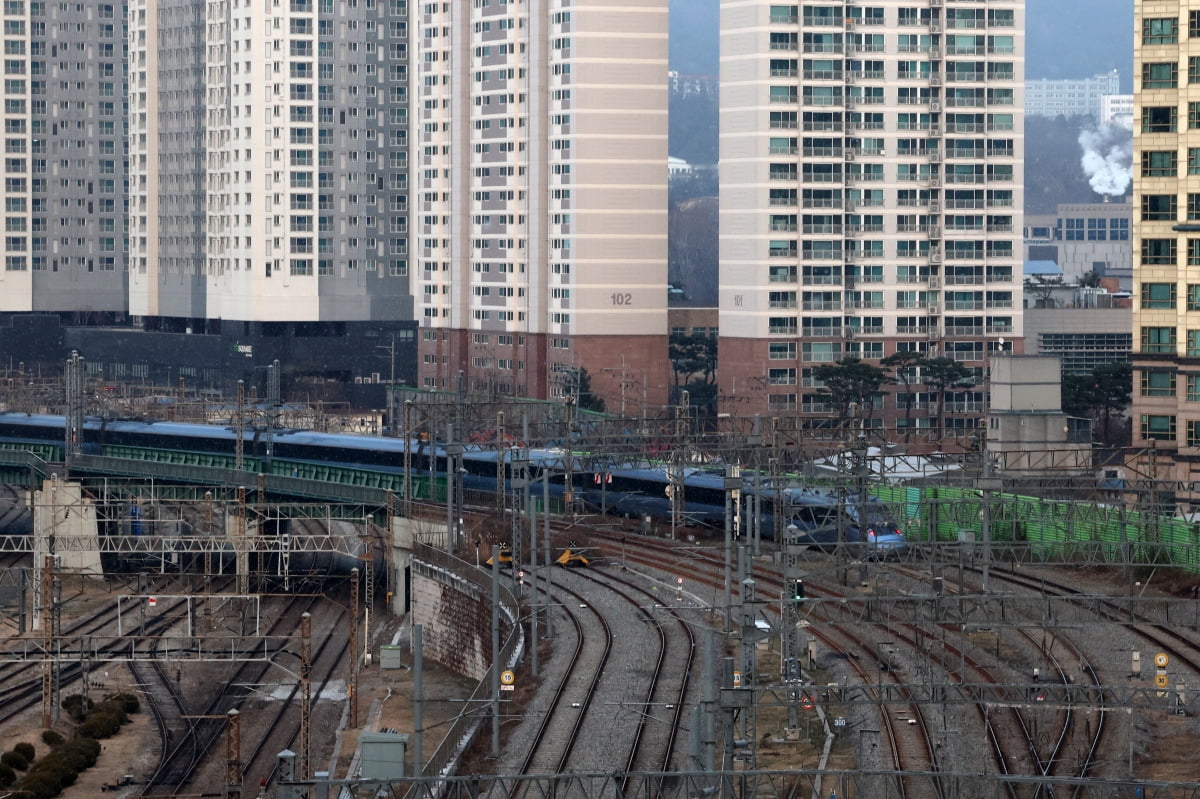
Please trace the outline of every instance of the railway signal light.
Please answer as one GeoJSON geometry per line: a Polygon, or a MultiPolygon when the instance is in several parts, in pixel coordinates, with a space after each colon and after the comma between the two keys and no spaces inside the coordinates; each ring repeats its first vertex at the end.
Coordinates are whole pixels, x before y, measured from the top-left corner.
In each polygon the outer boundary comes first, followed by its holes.
{"type": "Polygon", "coordinates": [[[804,581],[801,579],[793,579],[791,585],[791,598],[794,603],[799,603],[805,600],[805,592],[804,581]]]}

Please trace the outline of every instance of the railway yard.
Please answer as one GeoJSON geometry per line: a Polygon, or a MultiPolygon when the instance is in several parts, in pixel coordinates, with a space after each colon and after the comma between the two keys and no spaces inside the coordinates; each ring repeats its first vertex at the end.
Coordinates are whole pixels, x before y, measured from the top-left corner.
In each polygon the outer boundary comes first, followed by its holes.
{"type": "Polygon", "coordinates": [[[139,706],[119,735],[104,740],[98,761],[55,794],[31,790],[21,769],[0,795],[299,797],[351,796],[768,797],[1195,797],[1200,640],[1196,531],[1156,506],[1160,487],[1131,479],[1125,495],[1097,492],[1095,480],[986,477],[964,467],[929,484],[894,485],[860,453],[756,420],[707,443],[678,418],[643,420],[636,440],[619,420],[586,426],[561,407],[522,425],[521,440],[546,442],[545,448],[517,446],[503,416],[449,403],[416,411],[406,405],[403,435],[385,439],[314,435],[262,444],[262,417],[216,426],[87,421],[83,450],[71,455],[88,503],[58,493],[63,417],[8,413],[0,463],[12,485],[0,487],[0,742],[31,742],[42,759],[46,727],[68,738],[83,728],[71,711],[116,695],[139,706]],[[363,782],[369,764],[358,738],[381,731],[408,735],[404,774],[363,782]],[[807,462],[832,456],[849,467],[832,478],[799,477],[807,462]],[[94,505],[94,531],[83,545],[67,534],[94,505]],[[886,549],[865,512],[874,506],[888,512],[886,549]],[[763,467],[738,476],[733,462],[763,467]]]}
{"type": "MultiPolygon", "coordinates": [[[[507,568],[527,635],[531,616],[541,616],[537,676],[532,675],[529,654],[516,669],[518,684],[500,706],[501,747],[491,744],[487,708],[471,706],[472,683],[427,667],[424,729],[428,756],[443,726],[467,714],[484,720],[457,773],[497,779],[505,796],[535,789],[519,775],[597,775],[625,796],[677,795],[708,780],[719,787],[754,776],[758,795],[1031,796],[1054,789],[1078,795],[1133,795],[1196,795],[1194,695],[1200,680],[1200,616],[1193,575],[1164,568],[1039,564],[1012,558],[984,559],[982,550],[912,542],[902,557],[864,562],[811,548],[801,555],[804,597],[794,598],[775,546],[739,547],[727,605],[721,533],[695,529],[675,541],[596,517],[554,518],[551,553],[584,543],[591,559],[588,568],[554,568],[551,587],[531,574],[520,586],[507,568]],[[794,629],[802,655],[799,673],[782,661],[781,637],[794,629]]],[[[355,734],[371,728],[413,732],[413,673],[361,667],[357,719],[351,718],[349,584],[344,578],[298,574],[285,594],[276,580],[261,583],[257,604],[243,601],[228,575],[142,573],[95,580],[62,575],[60,636],[109,641],[128,658],[93,650],[96,662],[64,657],[59,674],[60,695],[89,694],[134,693],[146,712],[106,746],[102,762],[63,796],[88,796],[100,784],[127,796],[272,795],[278,752],[301,747],[299,636],[305,612],[311,625],[311,770],[353,776],[355,734]],[[244,637],[243,660],[191,657],[170,648],[190,615],[175,596],[217,596],[203,623],[244,637]],[[118,594],[161,595],[153,612],[122,610],[123,634],[114,632],[118,594]],[[229,709],[239,708],[238,790],[229,789],[229,709]]],[[[17,575],[33,566],[28,555],[7,554],[3,566],[4,629],[11,652],[0,673],[2,739],[38,741],[43,721],[41,657],[24,656],[12,611],[17,575]]],[[[366,651],[393,641],[408,643],[405,622],[377,604],[366,651]]],[[[61,714],[52,727],[67,732],[73,725],[61,714]]]]}

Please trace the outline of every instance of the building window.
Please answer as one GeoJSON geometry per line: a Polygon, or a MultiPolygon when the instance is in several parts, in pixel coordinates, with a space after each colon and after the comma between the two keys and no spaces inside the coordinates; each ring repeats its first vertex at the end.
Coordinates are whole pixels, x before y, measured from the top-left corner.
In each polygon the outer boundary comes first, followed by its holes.
{"type": "Polygon", "coordinates": [[[1141,327],[1141,348],[1143,353],[1174,353],[1176,349],[1176,327],[1141,327]]]}
{"type": "Polygon", "coordinates": [[[1200,421],[1192,420],[1186,421],[1186,446],[1191,447],[1195,447],[1200,446],[1200,421]]]}
{"type": "Polygon", "coordinates": [[[1186,382],[1186,400],[1189,402],[1200,402],[1200,375],[1189,374],[1185,376],[1186,382]]]}
{"type": "Polygon", "coordinates": [[[1177,151],[1143,151],[1141,155],[1141,168],[1143,177],[1175,177],[1177,172],[1177,151]]]}
{"type": "Polygon", "coordinates": [[[1143,89],[1168,88],[1177,88],[1177,81],[1178,65],[1174,61],[1164,63],[1143,63],[1142,82],[1143,89]]]}
{"type": "Polygon", "coordinates": [[[1141,395],[1149,397],[1173,397],[1176,393],[1174,372],[1163,370],[1141,370],[1141,395]]]}
{"type": "Polygon", "coordinates": [[[1176,285],[1172,283],[1143,283],[1141,287],[1141,307],[1145,309],[1174,309],[1176,302],[1176,285]]]}
{"type": "Polygon", "coordinates": [[[1175,265],[1177,256],[1177,244],[1175,239],[1143,239],[1141,247],[1141,263],[1145,265],[1175,265]]]}
{"type": "Polygon", "coordinates": [[[1200,239],[1189,239],[1187,242],[1187,261],[1188,265],[1195,266],[1200,265],[1200,239]]]}
{"type": "Polygon", "coordinates": [[[1200,37],[1200,11],[1189,11],[1189,37],[1192,38],[1200,37]]]}
{"type": "Polygon", "coordinates": [[[1188,129],[1200,129],[1200,102],[1188,102],[1188,129]]]}
{"type": "Polygon", "coordinates": [[[1165,132],[1175,132],[1177,123],[1177,108],[1172,106],[1143,107],[1142,114],[1142,133],[1165,132]]]}
{"type": "Polygon", "coordinates": [[[1200,330],[1187,330],[1187,344],[1185,352],[1188,357],[1200,357],[1200,330]]]}
{"type": "Polygon", "coordinates": [[[1200,83],[1200,57],[1191,56],[1188,60],[1188,82],[1191,84],[1200,83]]]}
{"type": "Polygon", "coordinates": [[[1174,441],[1176,434],[1176,417],[1169,415],[1141,415],[1141,433],[1144,440],[1174,441]]]}
{"type": "Polygon", "coordinates": [[[1142,34],[1143,44],[1170,44],[1178,42],[1178,18],[1173,17],[1165,18],[1149,18],[1143,20],[1142,34]]]}
{"type": "Polygon", "coordinates": [[[1177,215],[1177,198],[1175,194],[1163,195],[1148,194],[1142,196],[1141,217],[1143,221],[1174,221],[1177,215]]]}

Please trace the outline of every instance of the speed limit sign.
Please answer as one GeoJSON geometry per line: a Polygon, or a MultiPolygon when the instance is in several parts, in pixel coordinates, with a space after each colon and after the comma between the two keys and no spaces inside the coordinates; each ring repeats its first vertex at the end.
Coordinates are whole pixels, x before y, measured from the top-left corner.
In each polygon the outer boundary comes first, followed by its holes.
{"type": "Polygon", "coordinates": [[[815,706],[812,696],[808,695],[801,696],[801,705],[802,709],[807,710],[813,710],[815,706]]]}
{"type": "Polygon", "coordinates": [[[1164,653],[1159,653],[1155,655],[1154,661],[1157,668],[1166,668],[1169,662],[1168,654],[1164,653]]]}

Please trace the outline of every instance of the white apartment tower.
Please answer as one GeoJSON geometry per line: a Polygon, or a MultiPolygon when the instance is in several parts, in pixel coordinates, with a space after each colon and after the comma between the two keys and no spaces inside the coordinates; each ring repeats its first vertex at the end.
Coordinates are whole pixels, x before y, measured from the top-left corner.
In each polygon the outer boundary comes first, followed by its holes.
{"type": "MultiPolygon", "coordinates": [[[[721,0],[720,176],[721,194],[720,376],[722,397],[739,399],[736,410],[797,414],[816,423],[831,414],[810,373],[815,366],[853,355],[873,363],[898,350],[950,356],[982,372],[991,351],[1020,351],[1024,48],[1023,0],[877,0],[790,2],[775,0],[721,0]]],[[[949,407],[969,414],[958,423],[968,427],[983,413],[982,386],[947,397],[949,407]]],[[[900,395],[892,395],[875,414],[877,424],[903,422],[900,395]]],[[[902,400],[925,407],[930,399],[917,393],[902,400]]]]}
{"type": "Polygon", "coordinates": [[[412,302],[408,287],[408,0],[131,0],[129,7],[130,150],[129,157],[129,308],[148,328],[171,329],[204,325],[212,332],[224,322],[301,324],[412,319],[412,302]]]}
{"type": "Polygon", "coordinates": [[[573,394],[581,367],[613,411],[622,395],[632,404],[663,402],[667,381],[667,0],[443,0],[413,3],[414,255],[421,383],[428,388],[486,390],[541,398],[573,394]]]}
{"type": "Polygon", "coordinates": [[[111,2],[65,2],[12,0],[3,4],[4,74],[4,256],[0,271],[0,313],[69,312],[107,322],[124,313],[126,276],[124,200],[125,141],[124,86],[125,26],[124,5],[111,2]]]}

